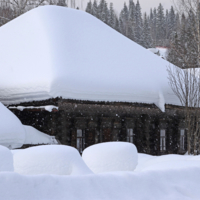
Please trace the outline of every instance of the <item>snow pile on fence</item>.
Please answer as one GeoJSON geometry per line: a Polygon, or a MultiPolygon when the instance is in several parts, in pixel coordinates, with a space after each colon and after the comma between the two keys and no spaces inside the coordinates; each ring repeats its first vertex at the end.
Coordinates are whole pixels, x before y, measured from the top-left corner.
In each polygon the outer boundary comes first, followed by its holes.
{"type": "Polygon", "coordinates": [[[20,148],[24,143],[26,135],[25,130],[19,119],[9,110],[1,103],[0,104],[0,144],[11,149],[14,148],[20,148]]]}
{"type": "Polygon", "coordinates": [[[34,128],[33,127],[24,125],[25,130],[26,132],[26,136],[24,144],[58,144],[58,143],[54,136],[50,136],[42,132],[41,132],[34,128]]]}
{"type": "Polygon", "coordinates": [[[78,151],[74,148],[69,146],[59,145],[43,145],[45,146],[32,147],[21,151],[17,151],[17,153],[14,153],[14,168],[16,173],[23,174],[31,175],[44,174],[67,175],[79,175],[92,174],[91,170],[89,169],[83,161],[78,151]]]}
{"type": "Polygon", "coordinates": [[[165,103],[170,104],[180,105],[179,101],[172,91],[168,83],[166,67],[169,63],[153,54],[137,44],[133,42],[88,13],[79,10],[64,8],[57,6],[45,6],[30,11],[0,28],[0,67],[1,71],[0,76],[0,100],[5,104],[13,104],[35,100],[42,100],[54,97],[62,97],[68,99],[76,99],[97,101],[155,103],[163,112],[165,103]]]}
{"type": "Polygon", "coordinates": [[[0,190],[1,198],[5,200],[17,199],[24,200],[45,200],[43,199],[60,200],[70,199],[77,200],[123,200],[121,199],[130,200],[161,200],[197,200],[200,196],[199,184],[200,176],[200,168],[188,168],[188,169],[157,171],[150,171],[134,173],[125,172],[121,173],[111,173],[80,176],[50,176],[46,175],[30,176],[21,175],[14,173],[0,173],[0,190]]]}
{"type": "Polygon", "coordinates": [[[13,162],[13,156],[11,152],[8,148],[5,147],[0,145],[0,172],[5,171],[14,171],[13,162]]]}
{"type": "Polygon", "coordinates": [[[138,159],[137,150],[135,146],[133,144],[125,142],[106,142],[108,143],[103,143],[94,145],[87,148],[83,151],[82,157],[84,161],[91,170],[95,173],[109,172],[116,171],[134,171],[137,165],[138,159]]]}

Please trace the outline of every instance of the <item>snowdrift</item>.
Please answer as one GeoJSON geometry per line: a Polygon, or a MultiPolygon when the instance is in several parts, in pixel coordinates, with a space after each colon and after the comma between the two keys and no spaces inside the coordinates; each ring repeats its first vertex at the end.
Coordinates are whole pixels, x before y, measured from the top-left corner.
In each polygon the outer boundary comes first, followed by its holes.
{"type": "Polygon", "coordinates": [[[26,134],[25,130],[19,119],[8,109],[1,103],[0,104],[0,141],[0,145],[7,147],[11,149],[15,148],[19,148],[23,145],[25,140],[26,134]]]}
{"type": "Polygon", "coordinates": [[[0,172],[5,171],[14,171],[13,162],[13,156],[11,152],[8,148],[5,147],[0,145],[0,172]]]}
{"type": "Polygon", "coordinates": [[[62,97],[66,99],[76,99],[98,101],[112,101],[154,103],[164,112],[164,104],[171,104],[180,105],[179,101],[173,93],[168,84],[166,66],[170,65],[162,59],[143,48],[109,27],[102,22],[91,15],[82,11],[56,6],[44,6],[30,11],[0,28],[0,67],[1,71],[0,76],[0,101],[6,104],[14,104],[35,100],[42,100],[54,97],[62,97]]]}
{"type": "Polygon", "coordinates": [[[130,173],[126,172],[120,173],[112,173],[95,175],[77,176],[50,176],[46,175],[30,176],[19,175],[19,174],[6,172],[0,173],[0,190],[1,198],[5,200],[11,200],[15,199],[26,200],[42,200],[46,199],[57,200],[64,200],[68,199],[73,200],[123,200],[121,199],[130,200],[161,200],[197,200],[200,196],[199,184],[200,176],[200,168],[190,168],[188,169],[160,171],[150,171],[135,173],[130,173]]]}
{"type": "Polygon", "coordinates": [[[14,158],[14,168],[16,173],[23,174],[31,175],[44,174],[67,175],[79,175],[92,174],[91,170],[89,169],[83,161],[78,151],[74,148],[69,146],[59,145],[46,145],[42,146],[33,147],[23,150],[17,151],[17,152],[13,154],[14,158]]]}
{"type": "Polygon", "coordinates": [[[106,142],[108,143],[103,143],[94,145],[87,148],[83,151],[82,157],[87,166],[95,173],[109,172],[116,171],[134,171],[137,165],[138,161],[138,155],[137,150],[134,144],[129,143],[125,142],[106,142]]]}

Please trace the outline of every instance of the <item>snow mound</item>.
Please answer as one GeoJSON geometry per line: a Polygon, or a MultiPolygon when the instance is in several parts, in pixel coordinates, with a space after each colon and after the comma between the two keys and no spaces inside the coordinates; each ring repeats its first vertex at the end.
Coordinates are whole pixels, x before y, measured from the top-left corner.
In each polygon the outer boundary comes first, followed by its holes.
{"type": "Polygon", "coordinates": [[[44,174],[67,175],[81,175],[90,174],[92,173],[83,161],[78,151],[74,148],[69,146],[59,145],[48,145],[44,146],[32,147],[24,150],[18,151],[19,152],[13,154],[14,158],[14,169],[17,173],[22,174],[33,175],[40,174],[44,174]]]}
{"type": "Polygon", "coordinates": [[[0,145],[0,172],[5,171],[14,171],[13,164],[13,156],[10,150],[9,149],[5,147],[0,145]]]}
{"type": "Polygon", "coordinates": [[[9,110],[1,103],[0,104],[0,141],[0,145],[7,147],[11,149],[15,148],[19,148],[24,144],[25,138],[25,134],[26,136],[25,130],[19,119],[9,110]]]}
{"type": "Polygon", "coordinates": [[[1,199],[6,200],[11,200],[15,199],[20,200],[64,200],[68,199],[73,200],[199,200],[200,194],[199,184],[200,176],[200,168],[188,168],[188,169],[156,171],[137,172],[131,173],[127,172],[115,173],[97,174],[82,176],[50,176],[46,175],[30,176],[23,176],[16,173],[0,173],[0,189],[1,199]]]}
{"type": "Polygon", "coordinates": [[[199,167],[200,169],[200,156],[185,156],[170,154],[172,155],[156,156],[148,156],[150,155],[144,156],[143,154],[139,154],[138,157],[139,163],[136,169],[136,171],[158,170],[168,170],[173,169],[171,170],[188,168],[195,167],[199,167]]]}
{"type": "Polygon", "coordinates": [[[42,132],[41,132],[34,128],[33,127],[24,125],[24,126],[26,133],[26,138],[24,144],[58,144],[58,143],[54,136],[50,136],[42,132]]]}
{"type": "Polygon", "coordinates": [[[168,83],[166,67],[170,64],[168,62],[154,55],[142,47],[127,38],[88,13],[78,10],[54,6],[44,6],[30,11],[5,25],[0,30],[0,67],[1,71],[0,76],[0,100],[5,104],[15,104],[23,102],[42,100],[50,98],[61,97],[68,99],[75,99],[97,101],[154,103],[159,106],[162,111],[164,111],[164,104],[171,104],[180,105],[178,98],[174,95],[168,83]],[[164,97],[161,100],[160,96],[164,97]]]}
{"type": "Polygon", "coordinates": [[[109,172],[114,171],[132,171],[136,168],[138,159],[137,154],[137,150],[135,146],[133,144],[125,142],[106,142],[108,143],[103,143],[94,145],[87,148],[83,151],[82,157],[85,162],[90,169],[95,173],[109,172]]]}

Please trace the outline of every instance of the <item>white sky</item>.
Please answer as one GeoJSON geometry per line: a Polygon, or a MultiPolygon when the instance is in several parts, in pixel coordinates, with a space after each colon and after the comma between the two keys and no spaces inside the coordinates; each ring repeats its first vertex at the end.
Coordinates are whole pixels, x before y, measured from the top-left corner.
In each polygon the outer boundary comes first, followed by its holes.
{"type": "MultiPolygon", "coordinates": [[[[158,7],[159,3],[163,3],[162,4],[164,7],[164,9],[168,9],[173,5],[172,0],[139,0],[140,2],[140,4],[142,8],[142,13],[147,12],[149,13],[150,9],[151,8],[158,7]]],[[[113,2],[114,6],[114,7],[118,13],[119,12],[120,12],[123,7],[124,2],[127,2],[128,5],[129,0],[106,0],[108,3],[113,2]]],[[[85,6],[89,0],[82,0],[82,1],[84,4],[85,6]]],[[[136,0],[132,0],[136,3],[138,1],[136,0]]],[[[99,3],[100,0],[98,0],[99,3]]],[[[77,0],[80,1],[81,1],[81,0],[77,0]]],[[[93,0],[92,1],[93,3],[93,0]]]]}

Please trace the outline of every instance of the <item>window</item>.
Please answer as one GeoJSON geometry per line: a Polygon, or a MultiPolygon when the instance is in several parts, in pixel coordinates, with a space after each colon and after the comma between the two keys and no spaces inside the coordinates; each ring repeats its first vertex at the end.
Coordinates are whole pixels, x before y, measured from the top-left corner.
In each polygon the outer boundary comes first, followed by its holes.
{"type": "Polygon", "coordinates": [[[133,129],[127,129],[127,142],[133,143],[133,138],[134,134],[133,133],[133,129]]]}
{"type": "Polygon", "coordinates": [[[182,129],[180,131],[180,150],[185,150],[185,131],[186,130],[182,129]]]}
{"type": "Polygon", "coordinates": [[[77,141],[76,146],[80,153],[82,153],[85,147],[85,131],[81,129],[77,129],[77,141]]]}
{"type": "Polygon", "coordinates": [[[167,130],[163,129],[161,130],[160,131],[160,151],[165,151],[166,149],[166,131],[167,130]]]}

